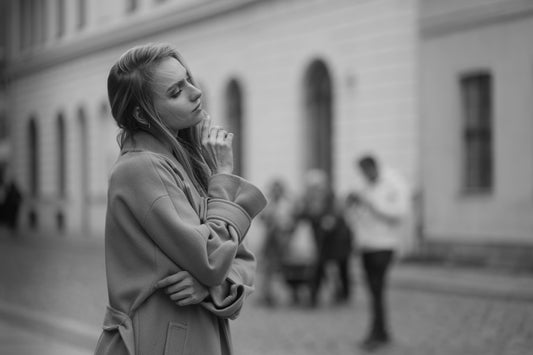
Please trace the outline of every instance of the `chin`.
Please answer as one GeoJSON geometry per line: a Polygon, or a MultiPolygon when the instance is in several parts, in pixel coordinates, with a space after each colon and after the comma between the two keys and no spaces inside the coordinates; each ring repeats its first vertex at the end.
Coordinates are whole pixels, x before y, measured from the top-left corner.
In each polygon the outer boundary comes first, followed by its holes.
{"type": "Polygon", "coordinates": [[[201,120],[203,120],[209,117],[209,114],[203,109],[202,108],[198,114],[201,118],[201,120]]]}
{"type": "Polygon", "coordinates": [[[202,110],[198,112],[194,121],[193,125],[196,125],[202,122],[207,118],[209,117],[208,113],[202,109],[202,110]]]}

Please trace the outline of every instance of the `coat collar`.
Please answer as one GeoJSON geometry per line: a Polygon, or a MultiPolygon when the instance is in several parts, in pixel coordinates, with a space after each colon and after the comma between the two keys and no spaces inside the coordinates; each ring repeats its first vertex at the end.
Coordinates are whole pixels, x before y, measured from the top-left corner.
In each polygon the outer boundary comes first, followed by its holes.
{"type": "Polygon", "coordinates": [[[147,132],[141,131],[136,133],[125,141],[121,150],[121,155],[131,152],[148,151],[164,155],[174,160],[174,157],[171,149],[169,145],[163,142],[157,138],[153,135],[147,132]]]}

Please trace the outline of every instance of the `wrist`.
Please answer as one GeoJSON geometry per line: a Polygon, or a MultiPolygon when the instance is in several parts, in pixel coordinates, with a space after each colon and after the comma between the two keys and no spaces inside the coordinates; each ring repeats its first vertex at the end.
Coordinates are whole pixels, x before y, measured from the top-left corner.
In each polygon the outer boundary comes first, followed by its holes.
{"type": "Polygon", "coordinates": [[[233,169],[228,167],[219,167],[216,172],[218,174],[231,174],[233,173],[233,169]]]}

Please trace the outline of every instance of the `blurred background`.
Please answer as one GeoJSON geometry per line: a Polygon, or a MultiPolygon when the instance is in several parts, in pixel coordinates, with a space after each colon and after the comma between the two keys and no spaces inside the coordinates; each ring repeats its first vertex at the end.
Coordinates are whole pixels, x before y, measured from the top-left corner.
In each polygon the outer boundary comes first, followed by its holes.
{"type": "MultiPolygon", "coordinates": [[[[533,157],[533,1],[525,0],[0,0],[0,170],[2,181],[1,201],[12,183],[20,193],[20,202],[0,228],[0,314],[5,335],[0,342],[11,346],[1,354],[29,353],[46,348],[57,354],[89,353],[98,334],[106,302],[103,238],[108,174],[118,154],[117,131],[107,100],[106,81],[110,67],[126,49],[145,42],[170,42],[178,47],[201,86],[205,105],[213,119],[235,133],[236,172],[264,188],[276,177],[286,182],[290,192],[299,192],[305,172],[316,167],[326,172],[340,197],[362,184],[353,164],[357,157],[370,151],[408,180],[414,206],[402,242],[400,263],[392,275],[391,318],[400,344],[384,351],[393,354],[526,354],[533,345],[533,157]],[[16,348],[26,335],[38,343],[32,350],[16,348]]],[[[356,342],[363,334],[367,306],[357,267],[354,262],[354,299],[348,305],[311,311],[291,308],[272,311],[251,303],[233,328],[238,354],[356,354],[356,342]]],[[[261,250],[262,225],[254,222],[248,240],[253,249],[261,250]]]]}

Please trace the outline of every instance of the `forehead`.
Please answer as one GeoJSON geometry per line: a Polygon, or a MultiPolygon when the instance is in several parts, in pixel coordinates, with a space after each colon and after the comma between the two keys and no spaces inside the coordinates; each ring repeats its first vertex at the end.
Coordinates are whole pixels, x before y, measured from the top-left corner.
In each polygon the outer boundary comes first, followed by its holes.
{"type": "Polygon", "coordinates": [[[154,73],[154,77],[156,85],[156,89],[160,89],[165,90],[172,85],[181,80],[186,78],[187,74],[186,70],[182,64],[176,59],[171,57],[163,60],[156,66],[154,73]]]}

